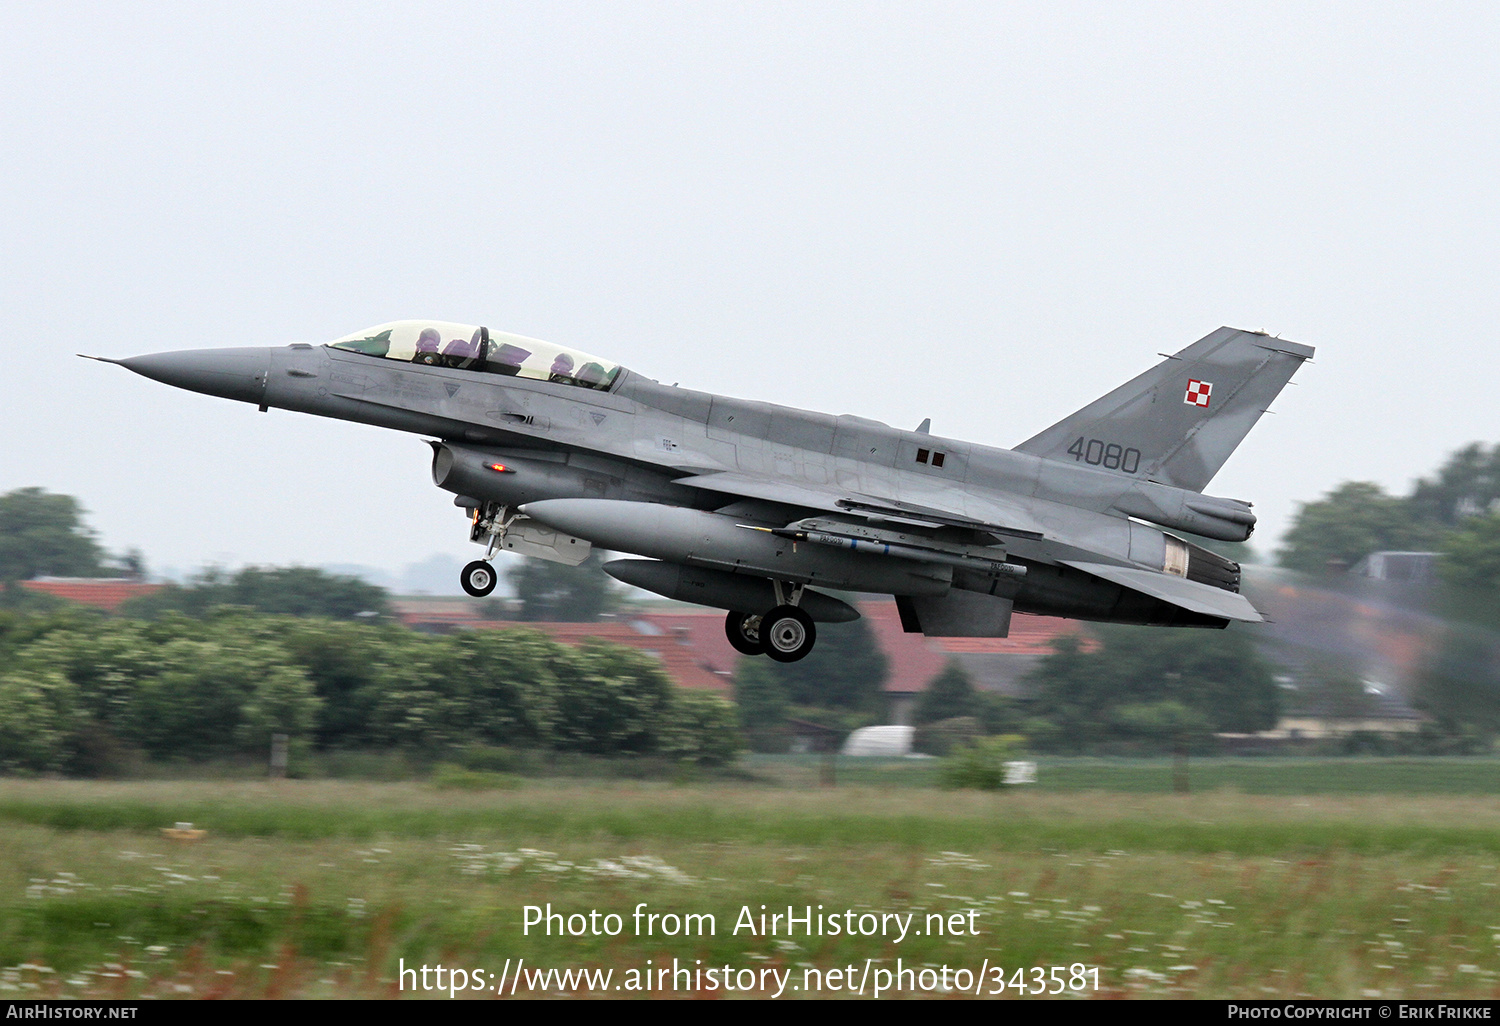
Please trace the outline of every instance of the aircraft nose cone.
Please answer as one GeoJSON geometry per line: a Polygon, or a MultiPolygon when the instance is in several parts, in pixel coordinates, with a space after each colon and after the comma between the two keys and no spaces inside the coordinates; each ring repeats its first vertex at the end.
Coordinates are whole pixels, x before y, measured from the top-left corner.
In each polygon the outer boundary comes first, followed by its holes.
{"type": "Polygon", "coordinates": [[[167,352],[127,358],[118,362],[136,373],[173,386],[215,396],[260,404],[262,400],[269,368],[271,348],[254,347],[167,352]]]}

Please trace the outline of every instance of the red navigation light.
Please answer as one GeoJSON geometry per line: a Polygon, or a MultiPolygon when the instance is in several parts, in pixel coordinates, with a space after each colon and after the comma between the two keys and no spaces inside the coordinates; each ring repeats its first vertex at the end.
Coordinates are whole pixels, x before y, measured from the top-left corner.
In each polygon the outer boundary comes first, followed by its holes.
{"type": "Polygon", "coordinates": [[[487,468],[498,473],[515,473],[514,469],[510,468],[503,464],[498,462],[486,464],[487,468]]]}

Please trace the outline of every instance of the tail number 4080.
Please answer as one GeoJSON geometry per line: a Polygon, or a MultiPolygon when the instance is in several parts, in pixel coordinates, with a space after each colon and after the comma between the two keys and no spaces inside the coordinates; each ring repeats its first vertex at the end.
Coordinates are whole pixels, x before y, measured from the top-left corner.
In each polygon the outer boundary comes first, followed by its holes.
{"type": "Polygon", "coordinates": [[[1107,443],[1101,440],[1079,437],[1067,450],[1067,454],[1075,456],[1075,460],[1113,470],[1119,470],[1128,474],[1134,474],[1138,471],[1141,455],[1138,449],[1131,447],[1127,448],[1115,443],[1107,443]]]}

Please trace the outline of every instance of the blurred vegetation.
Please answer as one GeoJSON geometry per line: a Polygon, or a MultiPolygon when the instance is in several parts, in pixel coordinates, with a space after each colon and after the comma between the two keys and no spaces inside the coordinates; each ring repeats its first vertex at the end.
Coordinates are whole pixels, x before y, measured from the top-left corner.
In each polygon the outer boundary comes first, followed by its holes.
{"type": "Polygon", "coordinates": [[[1281,566],[1311,574],[1341,573],[1372,552],[1430,550],[1436,543],[1440,532],[1436,525],[1418,520],[1408,500],[1387,495],[1378,484],[1367,482],[1346,482],[1317,501],[1302,504],[1286,536],[1279,557],[1281,566]]]}
{"type": "Polygon", "coordinates": [[[883,688],[888,675],[888,662],[864,619],[843,623],[817,624],[818,640],[810,655],[795,663],[778,663],[766,658],[741,658],[735,675],[735,698],[740,721],[752,751],[787,752],[798,734],[818,727],[819,744],[836,747],[852,730],[886,721],[886,700],[883,688]]]}
{"type": "MultiPolygon", "coordinates": [[[[1492,1001],[1500,966],[1494,946],[1494,858],[1500,846],[1491,798],[1377,795],[1273,799],[1224,791],[1180,795],[1064,793],[1014,787],[999,805],[992,793],[859,787],[783,789],[712,785],[646,787],[524,781],[513,790],[397,784],[49,783],[2,781],[0,790],[0,952],[15,987],[33,999],[398,997],[398,967],[431,964],[504,967],[506,959],[616,970],[677,958],[685,965],[752,965],[766,938],[730,929],[743,907],[775,903],[840,910],[909,902],[920,907],[901,952],[922,964],[955,963],[961,939],[922,930],[924,912],[978,911],[979,945],[1003,944],[1010,965],[1099,965],[1102,997],[1297,998],[1301,995],[1356,999],[1371,988],[1388,1000],[1430,994],[1492,1001]],[[523,929],[519,908],[546,899],[558,910],[598,908],[627,916],[638,901],[716,916],[713,936],[573,937],[523,929]],[[202,843],[167,843],[157,831],[179,819],[208,831],[202,843]]],[[[886,956],[892,939],[855,933],[808,954],[815,968],[886,956]]],[[[1474,766],[1493,790],[1495,761],[1436,760],[1417,768],[1474,766]]],[[[1281,767],[1297,780],[1322,785],[1330,768],[1317,763],[1281,767]]],[[[1344,778],[1362,785],[1372,760],[1348,760],[1344,778]]],[[[1134,760],[1123,774],[1165,771],[1134,760]]]]}
{"type": "Polygon", "coordinates": [[[1415,705],[1433,718],[1426,733],[1449,740],[1448,750],[1459,752],[1480,752],[1488,750],[1500,734],[1500,653],[1491,632],[1459,625],[1448,628],[1436,651],[1430,656],[1418,679],[1415,705]]]}
{"type": "Polygon", "coordinates": [[[515,619],[534,622],[594,622],[618,605],[618,594],[611,579],[603,572],[598,552],[592,552],[583,563],[575,567],[543,559],[525,558],[508,571],[507,577],[521,605],[515,619]]]}
{"type": "Polygon", "coordinates": [[[403,753],[417,763],[430,763],[475,745],[603,757],[655,756],[667,761],[719,766],[734,759],[741,746],[732,707],[717,697],[680,692],[647,653],[598,643],[572,649],[526,629],[432,637],[392,625],[261,614],[241,607],[218,606],[200,619],[166,611],[154,620],[125,619],[74,611],[0,616],[0,770],[98,775],[124,774],[145,760],[264,759],[274,732],[291,736],[294,774],[313,757],[372,750],[403,753]]]}
{"type": "Polygon", "coordinates": [[[294,567],[247,567],[231,575],[218,567],[206,569],[183,585],[169,584],[154,594],[130,599],[119,610],[125,616],[153,619],[171,611],[202,618],[222,606],[237,606],[270,614],[341,619],[371,619],[392,614],[387,591],[354,576],[331,574],[318,568],[294,567]]]}
{"type": "Polygon", "coordinates": [[[940,772],[940,781],[943,787],[953,789],[999,790],[1005,786],[1005,763],[1020,758],[1024,750],[1024,738],[1014,735],[1002,735],[975,739],[957,747],[944,759],[940,772]]]}
{"type": "Polygon", "coordinates": [[[10,582],[43,576],[108,577],[132,570],[143,571],[143,565],[137,552],[125,557],[126,566],[111,565],[92,530],[83,523],[83,506],[72,496],[49,493],[37,486],[15,490],[0,496],[0,582],[10,582]]]}
{"type": "MultiPolygon", "coordinates": [[[[1500,606],[1500,445],[1471,444],[1451,454],[1433,476],[1416,482],[1409,497],[1390,496],[1372,482],[1347,482],[1316,502],[1302,504],[1279,555],[1281,566],[1326,576],[1346,569],[1374,551],[1436,551],[1440,556],[1433,596],[1436,611],[1451,621],[1418,678],[1412,704],[1432,718],[1420,734],[1394,741],[1365,738],[1368,750],[1428,752],[1486,752],[1500,735],[1500,606]]],[[[1325,672],[1311,681],[1325,707],[1367,711],[1370,702],[1350,673],[1332,676],[1325,672]]]]}
{"type": "Polygon", "coordinates": [[[1345,482],[1318,500],[1301,504],[1278,555],[1280,565],[1307,573],[1326,574],[1348,569],[1364,557],[1375,551],[1443,551],[1445,579],[1464,588],[1495,591],[1500,579],[1500,448],[1475,442],[1451,454],[1433,477],[1416,481],[1409,497],[1391,496],[1373,482],[1345,482]]]}
{"type": "Polygon", "coordinates": [[[1063,636],[1027,679],[1035,692],[1023,731],[1037,750],[1064,753],[1137,754],[1169,752],[1183,745],[1199,750],[1210,746],[1215,732],[1249,733],[1274,727],[1279,709],[1279,695],[1269,664],[1257,653],[1245,632],[1231,628],[1224,631],[1097,625],[1092,630],[1100,640],[1098,651],[1086,652],[1076,637],[1063,636]]]}

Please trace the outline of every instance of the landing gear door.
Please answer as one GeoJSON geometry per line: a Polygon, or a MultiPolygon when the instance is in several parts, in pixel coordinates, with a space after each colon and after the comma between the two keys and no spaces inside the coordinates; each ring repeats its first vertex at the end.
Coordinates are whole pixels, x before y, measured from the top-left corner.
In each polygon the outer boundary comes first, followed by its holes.
{"type": "Polygon", "coordinates": [[[591,542],[569,536],[545,527],[531,520],[520,518],[506,529],[501,546],[504,550],[525,556],[538,558],[573,566],[577,566],[586,560],[591,550],[591,542]]]}

